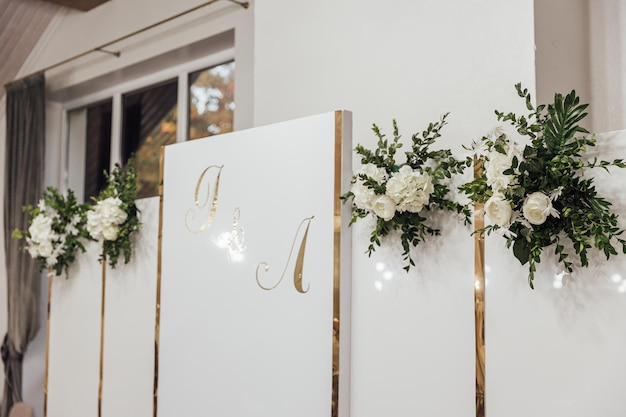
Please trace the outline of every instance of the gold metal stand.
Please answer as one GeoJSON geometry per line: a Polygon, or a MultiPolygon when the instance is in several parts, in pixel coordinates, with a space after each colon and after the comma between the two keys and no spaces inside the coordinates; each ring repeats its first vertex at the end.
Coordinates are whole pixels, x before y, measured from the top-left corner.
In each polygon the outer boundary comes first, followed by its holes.
{"type": "MultiPolygon", "coordinates": [[[[475,203],[474,208],[475,212],[474,219],[474,246],[475,256],[474,265],[475,273],[474,280],[475,326],[476,358],[476,417],[485,417],[485,344],[484,321],[485,297],[484,238],[483,233],[476,232],[484,227],[484,215],[482,203],[475,203]]],[[[474,178],[480,177],[482,170],[482,161],[478,160],[474,157],[474,178]]]]}

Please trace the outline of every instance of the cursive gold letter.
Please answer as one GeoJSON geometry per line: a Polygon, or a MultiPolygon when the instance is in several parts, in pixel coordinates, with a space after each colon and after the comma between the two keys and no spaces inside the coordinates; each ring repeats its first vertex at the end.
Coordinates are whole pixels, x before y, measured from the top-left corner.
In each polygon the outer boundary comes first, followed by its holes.
{"type": "Polygon", "coordinates": [[[260,283],[259,271],[262,266],[265,271],[269,271],[269,266],[266,262],[262,262],[257,265],[256,272],[256,281],[259,287],[265,290],[273,290],[280,284],[284,277],[292,254],[295,246],[297,237],[302,225],[306,222],[306,226],[300,245],[294,267],[294,272],[293,276],[295,289],[301,293],[305,293],[309,291],[310,283],[305,290],[303,287],[303,273],[304,259],[306,248],[306,243],[310,224],[314,216],[304,219],[299,225],[294,238],[286,264],[279,280],[272,287],[267,287],[260,283]]]}
{"type": "Polygon", "coordinates": [[[194,200],[196,208],[200,210],[205,208],[211,196],[211,189],[210,184],[207,183],[206,194],[204,201],[200,201],[200,193],[205,175],[213,168],[218,170],[215,180],[214,189],[211,200],[211,205],[207,217],[205,221],[198,230],[193,230],[190,225],[190,220],[193,221],[196,217],[195,209],[189,209],[185,216],[185,225],[188,230],[193,233],[199,233],[203,232],[209,228],[215,216],[217,208],[220,176],[223,166],[210,165],[202,172],[196,184],[194,200]]]}

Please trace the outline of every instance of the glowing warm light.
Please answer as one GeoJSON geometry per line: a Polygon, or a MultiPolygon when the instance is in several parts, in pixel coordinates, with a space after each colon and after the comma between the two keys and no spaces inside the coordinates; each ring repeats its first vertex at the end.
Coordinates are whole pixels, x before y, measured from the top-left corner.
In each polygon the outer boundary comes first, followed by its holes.
{"type": "Polygon", "coordinates": [[[375,266],[377,272],[381,272],[385,270],[385,264],[381,262],[377,262],[375,266]]]}
{"type": "Polygon", "coordinates": [[[384,284],[380,281],[375,281],[374,285],[375,287],[379,292],[382,291],[383,285],[384,284]]]}
{"type": "Polygon", "coordinates": [[[386,271],[384,271],[382,275],[385,280],[391,280],[393,277],[393,272],[388,270],[386,271]]]}
{"type": "Polygon", "coordinates": [[[481,284],[479,280],[477,278],[475,281],[475,288],[476,290],[480,290],[481,286],[481,284]]]}
{"type": "Polygon", "coordinates": [[[611,276],[611,280],[615,283],[618,283],[622,281],[622,276],[620,274],[616,273],[611,276]]]}
{"type": "Polygon", "coordinates": [[[220,234],[215,242],[216,246],[223,249],[228,247],[230,243],[231,233],[229,232],[225,232],[220,234]]]}
{"type": "Polygon", "coordinates": [[[233,262],[242,262],[245,258],[243,252],[229,252],[230,256],[230,260],[233,262]]]}

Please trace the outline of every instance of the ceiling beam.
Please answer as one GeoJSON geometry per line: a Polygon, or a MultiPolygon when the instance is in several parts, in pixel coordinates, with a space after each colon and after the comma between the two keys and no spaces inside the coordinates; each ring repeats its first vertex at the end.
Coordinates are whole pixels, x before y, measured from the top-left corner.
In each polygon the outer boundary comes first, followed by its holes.
{"type": "Polygon", "coordinates": [[[88,11],[108,1],[109,0],[43,0],[50,2],[61,5],[67,7],[83,11],[88,11]]]}

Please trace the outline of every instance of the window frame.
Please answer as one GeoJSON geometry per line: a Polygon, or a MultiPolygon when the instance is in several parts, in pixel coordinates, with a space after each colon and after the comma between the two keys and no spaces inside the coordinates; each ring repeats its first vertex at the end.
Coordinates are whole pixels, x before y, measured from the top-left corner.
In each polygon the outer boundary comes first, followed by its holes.
{"type": "MultiPolygon", "coordinates": [[[[233,60],[237,66],[235,50],[233,46],[201,58],[181,63],[129,80],[124,81],[96,92],[70,100],[61,103],[62,122],[61,127],[61,158],[60,162],[62,189],[67,189],[69,184],[69,167],[71,155],[69,132],[69,120],[71,112],[108,99],[112,99],[112,111],[110,153],[109,170],[113,169],[116,163],[122,163],[122,105],[123,95],[137,91],[176,78],[178,91],[177,127],[176,142],[179,143],[188,140],[189,132],[189,89],[188,74],[228,62],[233,60]]],[[[237,85],[237,70],[235,70],[235,85],[237,85]]],[[[84,177],[82,181],[84,187],[84,177]]]]}
{"type": "MultiPolygon", "coordinates": [[[[220,2],[115,44],[111,49],[122,54],[116,57],[96,52],[46,71],[46,162],[44,172],[45,185],[57,187],[61,192],[67,191],[68,184],[67,161],[67,129],[66,110],[72,107],[79,107],[104,96],[103,91],[111,92],[133,78],[138,84],[140,79],[148,80],[162,69],[201,61],[205,58],[230,49],[231,53],[226,60],[234,58],[237,68],[235,75],[235,101],[237,105],[233,129],[240,130],[255,126],[254,114],[255,102],[254,72],[255,62],[255,0],[249,0],[249,6],[246,10],[239,5],[228,2],[220,2]]],[[[56,62],[54,56],[49,63],[49,50],[65,50],[55,38],[56,32],[52,29],[48,35],[44,35],[33,51],[23,71],[33,71],[56,62]]],[[[85,42],[85,47],[96,47],[101,40],[93,39],[85,42]]],[[[58,37],[62,42],[69,36],[65,33],[58,37]]],[[[196,68],[211,66],[209,62],[200,64],[196,68]]],[[[110,36],[115,38],[115,31],[111,30],[110,36]]],[[[115,148],[112,155],[120,155],[115,148]]],[[[217,58],[214,63],[223,60],[217,58]]]]}

